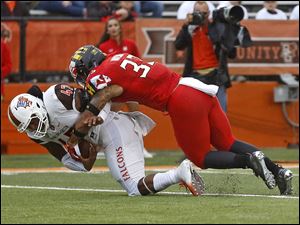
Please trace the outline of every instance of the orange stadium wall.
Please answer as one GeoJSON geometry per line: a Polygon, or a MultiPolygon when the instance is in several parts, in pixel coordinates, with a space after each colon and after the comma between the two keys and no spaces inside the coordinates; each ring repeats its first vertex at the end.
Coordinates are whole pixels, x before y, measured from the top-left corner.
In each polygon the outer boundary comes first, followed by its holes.
{"type": "MultiPolygon", "coordinates": [[[[290,73],[299,75],[299,21],[264,21],[248,20],[243,23],[250,31],[254,44],[251,48],[245,49],[238,49],[238,56],[236,60],[230,62],[229,67],[231,75],[265,75],[285,73],[290,73]]],[[[97,44],[104,30],[104,24],[100,22],[82,21],[32,21],[28,20],[26,28],[26,69],[28,72],[39,71],[67,71],[70,57],[80,46],[87,44],[97,44]]],[[[149,61],[158,61],[163,63],[176,72],[181,73],[182,71],[184,59],[179,57],[174,48],[173,42],[181,27],[183,22],[175,19],[139,19],[135,22],[127,22],[123,23],[123,36],[130,39],[135,40],[143,58],[149,61]]],[[[6,22],[12,31],[12,40],[9,44],[12,51],[13,71],[15,73],[19,72],[20,29],[17,22],[10,22],[6,22]]]]}
{"type": "MultiPolygon", "coordinates": [[[[280,104],[274,103],[273,98],[273,90],[278,84],[274,82],[246,82],[244,83],[234,83],[232,88],[228,89],[228,114],[234,135],[238,138],[261,147],[286,147],[288,143],[298,143],[299,129],[293,129],[286,121],[283,115],[280,104]]],[[[250,20],[242,22],[249,29],[255,45],[248,49],[239,49],[237,59],[229,63],[230,75],[271,75],[285,73],[299,74],[299,21],[258,21],[250,20]]],[[[74,51],[84,44],[97,44],[104,29],[104,24],[99,22],[83,21],[28,21],[26,29],[26,71],[30,72],[47,71],[67,71],[70,57],[74,51]]],[[[143,58],[149,61],[157,61],[163,63],[176,72],[181,73],[184,59],[179,57],[178,53],[174,48],[173,42],[183,22],[175,19],[138,19],[135,23],[129,22],[123,24],[123,36],[135,40],[143,58]]],[[[5,151],[9,154],[30,153],[46,153],[46,151],[28,139],[25,134],[18,134],[8,120],[6,114],[9,101],[16,95],[27,90],[31,84],[25,83],[23,84],[5,84],[5,90],[6,94],[5,99],[1,104],[1,152],[5,151]]],[[[173,133],[169,117],[160,112],[141,106],[141,110],[151,117],[157,122],[157,126],[149,136],[145,138],[145,144],[148,149],[159,150],[178,149],[173,133]]],[[[9,45],[12,51],[13,67],[13,73],[19,73],[20,30],[17,22],[7,21],[7,25],[12,29],[13,37],[9,45]]],[[[287,104],[290,119],[299,123],[299,102],[287,104]]],[[[41,84],[42,89],[46,90],[49,84],[41,84]]]]}

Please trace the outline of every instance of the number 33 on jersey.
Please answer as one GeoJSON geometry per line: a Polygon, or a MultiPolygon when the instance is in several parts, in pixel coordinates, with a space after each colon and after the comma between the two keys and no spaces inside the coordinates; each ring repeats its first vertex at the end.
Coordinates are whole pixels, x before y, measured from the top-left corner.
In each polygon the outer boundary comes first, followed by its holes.
{"type": "Polygon", "coordinates": [[[86,86],[88,93],[92,96],[99,90],[100,90],[107,86],[114,84],[121,86],[125,92],[122,95],[111,100],[115,102],[120,102],[135,101],[153,108],[164,111],[169,97],[178,84],[180,77],[179,75],[169,70],[161,64],[152,62],[149,63],[129,54],[118,54],[116,55],[109,55],[99,66],[92,70],[87,79],[86,86]]]}

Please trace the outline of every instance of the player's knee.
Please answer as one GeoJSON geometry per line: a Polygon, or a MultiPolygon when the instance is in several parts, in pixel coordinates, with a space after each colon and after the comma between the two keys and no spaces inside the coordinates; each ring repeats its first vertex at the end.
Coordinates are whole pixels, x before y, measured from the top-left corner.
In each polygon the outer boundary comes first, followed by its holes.
{"type": "Polygon", "coordinates": [[[141,193],[139,191],[137,185],[136,188],[132,189],[133,190],[128,190],[127,192],[129,197],[140,196],[141,196],[141,193]]]}
{"type": "Polygon", "coordinates": [[[230,136],[228,137],[220,142],[218,142],[212,143],[215,148],[219,151],[229,151],[231,148],[235,140],[233,136],[230,136]]]}
{"type": "Polygon", "coordinates": [[[131,178],[125,181],[123,180],[118,180],[118,181],[126,192],[127,192],[128,196],[139,196],[142,194],[139,191],[138,186],[138,182],[137,182],[131,178]]]}

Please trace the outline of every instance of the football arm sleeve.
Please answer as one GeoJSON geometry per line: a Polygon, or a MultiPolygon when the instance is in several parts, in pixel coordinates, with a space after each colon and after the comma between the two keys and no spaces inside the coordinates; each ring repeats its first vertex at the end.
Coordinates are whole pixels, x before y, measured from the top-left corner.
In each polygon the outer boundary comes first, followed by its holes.
{"type": "Polygon", "coordinates": [[[74,160],[69,154],[65,154],[62,159],[61,161],[64,165],[67,168],[74,171],[87,172],[88,172],[88,171],[81,162],[74,160]]]}
{"type": "MultiPolygon", "coordinates": [[[[73,159],[72,158],[69,153],[67,153],[63,146],[60,144],[53,142],[44,143],[38,140],[32,139],[30,139],[37,143],[41,145],[47,149],[49,153],[53,156],[58,160],[63,163],[63,165],[67,168],[71,170],[84,172],[88,172],[88,171],[81,162],[79,162],[73,159]]],[[[76,153],[79,154],[81,153],[77,149],[76,153]]]]}

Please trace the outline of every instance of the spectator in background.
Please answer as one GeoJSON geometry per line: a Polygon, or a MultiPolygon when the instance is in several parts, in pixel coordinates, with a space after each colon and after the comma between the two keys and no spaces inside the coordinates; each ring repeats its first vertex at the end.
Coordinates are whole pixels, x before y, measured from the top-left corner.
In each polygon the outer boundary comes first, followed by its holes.
{"type": "Polygon", "coordinates": [[[50,13],[59,14],[66,16],[79,17],[85,17],[87,16],[87,12],[84,1],[40,1],[36,8],[39,9],[44,10],[50,13]]]}
{"type": "MultiPolygon", "coordinates": [[[[177,19],[181,19],[182,20],[186,19],[188,14],[191,13],[193,13],[194,9],[194,4],[195,6],[196,1],[184,1],[180,6],[177,12],[177,19]]],[[[209,1],[206,1],[208,5],[210,13],[209,17],[211,20],[212,16],[212,12],[215,10],[215,6],[209,1]]]]}
{"type": "Polygon", "coordinates": [[[197,1],[194,7],[194,11],[202,14],[206,18],[201,25],[195,25],[191,24],[191,14],[188,14],[186,21],[176,38],[175,43],[176,50],[183,50],[187,48],[187,56],[184,70],[183,77],[192,77],[201,81],[207,84],[214,84],[219,86],[219,90],[217,96],[224,112],[227,112],[227,98],[226,89],[231,86],[230,80],[227,67],[227,57],[232,58],[236,57],[236,48],[235,48],[229,52],[225,52],[221,47],[220,44],[216,45],[213,44],[209,35],[209,26],[210,22],[208,18],[209,16],[209,8],[207,2],[203,1],[197,1]],[[223,55],[221,59],[221,54],[223,55]]]}
{"type": "Polygon", "coordinates": [[[138,14],[139,16],[143,16],[143,14],[147,13],[151,13],[150,17],[157,18],[161,18],[164,8],[164,4],[159,1],[135,1],[135,10],[138,14]]]}
{"type": "Polygon", "coordinates": [[[102,21],[104,21],[109,17],[113,15],[113,14],[117,9],[118,8],[117,4],[111,1],[90,1],[87,6],[87,13],[88,17],[98,18],[102,21]]]}
{"type": "Polygon", "coordinates": [[[290,19],[291,20],[299,20],[299,5],[298,5],[296,6],[295,6],[291,14],[290,19]]]}
{"type": "MultiPolygon", "coordinates": [[[[127,39],[123,38],[122,29],[122,27],[119,20],[113,17],[110,17],[106,23],[105,31],[99,42],[97,46],[100,50],[107,54],[111,54],[128,53],[132,55],[140,58],[140,54],[136,45],[134,41],[127,39]]],[[[139,107],[138,103],[134,102],[129,102],[125,104],[127,107],[130,112],[138,111],[139,107]]],[[[111,107],[111,110],[117,112],[122,110],[124,105],[124,104],[121,103],[113,103],[111,107]]],[[[153,157],[144,147],[144,154],[145,158],[151,158],[153,157]]]]}
{"type": "MultiPolygon", "coordinates": [[[[107,54],[112,54],[112,53],[116,54],[121,53],[128,53],[135,56],[140,58],[140,54],[136,45],[134,41],[127,39],[123,39],[122,28],[120,23],[116,18],[112,17],[106,22],[106,24],[105,31],[99,42],[97,46],[100,50],[107,54]]],[[[138,111],[138,104],[136,103],[127,103],[128,110],[132,112],[133,111],[138,111]]],[[[121,110],[123,105],[124,104],[113,104],[112,106],[112,110],[117,112],[121,110]]]]}
{"type": "Polygon", "coordinates": [[[117,16],[119,11],[120,13],[120,10],[125,10],[128,12],[128,16],[124,18],[120,19],[120,21],[134,21],[135,19],[138,15],[135,11],[134,5],[134,1],[120,1],[120,9],[119,8],[116,12],[116,14],[117,16]]]}
{"type": "Polygon", "coordinates": [[[140,54],[136,45],[134,41],[127,39],[123,38],[122,29],[120,22],[114,17],[110,17],[106,23],[105,31],[98,44],[97,45],[98,48],[104,52],[108,54],[115,53],[128,53],[137,57],[140,57],[140,54]]]}
{"type": "Polygon", "coordinates": [[[7,44],[11,39],[11,32],[9,28],[3,23],[1,23],[1,101],[3,100],[4,96],[4,78],[8,76],[12,69],[12,65],[11,54],[10,50],[7,44]]]}
{"type": "Polygon", "coordinates": [[[287,15],[281,10],[277,9],[277,1],[264,1],[264,8],[257,12],[256,17],[257,20],[287,20],[287,15]]]}
{"type": "Polygon", "coordinates": [[[238,6],[239,6],[243,9],[244,13],[244,18],[242,19],[247,20],[249,18],[247,9],[242,5],[241,4],[242,1],[220,1],[219,5],[218,5],[217,9],[219,9],[223,7],[238,6]]]}
{"type": "Polygon", "coordinates": [[[104,22],[112,16],[116,18],[120,21],[133,21],[137,15],[134,10],[134,5],[133,1],[120,1],[119,4],[116,3],[112,1],[94,1],[88,3],[87,10],[88,17],[97,18],[104,22]]]}
{"type": "Polygon", "coordinates": [[[1,17],[15,16],[18,17],[25,16],[29,16],[29,11],[27,7],[24,2],[18,1],[1,1],[1,17]]]}

